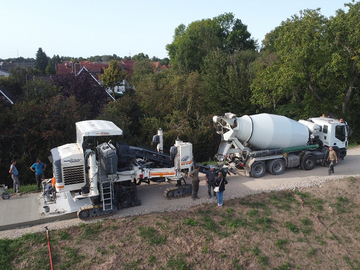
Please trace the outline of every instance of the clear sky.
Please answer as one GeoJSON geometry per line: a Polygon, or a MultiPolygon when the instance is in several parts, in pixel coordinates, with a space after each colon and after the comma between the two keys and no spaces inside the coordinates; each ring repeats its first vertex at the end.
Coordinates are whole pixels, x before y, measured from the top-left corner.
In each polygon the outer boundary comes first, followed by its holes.
{"type": "Polygon", "coordinates": [[[327,17],[334,16],[337,9],[344,9],[344,3],[348,3],[352,0],[303,0],[299,1],[289,0],[184,0],[177,1],[169,0],[59,0],[0,0],[0,59],[21,57],[27,58],[31,57],[35,58],[37,50],[41,47],[50,58],[54,55],[86,58],[97,55],[105,55],[130,56],[140,53],[147,54],[150,58],[154,56],[161,58],[168,57],[165,46],[173,41],[174,30],[181,24],[188,25],[192,22],[213,17],[230,12],[246,26],[254,39],[261,43],[267,33],[295,14],[299,15],[300,10],[321,8],[321,14],[327,17]]]}

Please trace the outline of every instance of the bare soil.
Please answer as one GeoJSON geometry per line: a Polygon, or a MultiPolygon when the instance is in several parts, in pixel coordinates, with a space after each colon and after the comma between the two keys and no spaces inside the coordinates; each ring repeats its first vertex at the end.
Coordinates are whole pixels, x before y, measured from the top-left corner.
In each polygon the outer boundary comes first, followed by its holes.
{"type": "MultiPolygon", "coordinates": [[[[94,222],[51,232],[52,252],[55,269],[62,269],[70,263],[72,268],[85,269],[241,269],[360,269],[360,210],[359,179],[352,177],[339,180],[330,180],[320,186],[304,188],[292,191],[282,191],[263,193],[225,201],[224,207],[218,207],[215,202],[200,205],[179,211],[146,214],[139,216],[117,218],[94,222]]],[[[36,259],[39,253],[47,261],[47,243],[33,243],[31,248],[33,256],[15,260],[18,269],[36,269],[36,259]]]]}

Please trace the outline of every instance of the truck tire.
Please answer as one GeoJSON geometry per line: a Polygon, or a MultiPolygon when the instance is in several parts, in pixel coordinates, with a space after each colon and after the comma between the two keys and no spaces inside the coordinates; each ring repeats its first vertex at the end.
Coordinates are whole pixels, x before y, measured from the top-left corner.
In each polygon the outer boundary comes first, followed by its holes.
{"type": "Polygon", "coordinates": [[[263,162],[257,161],[253,163],[251,167],[251,176],[255,178],[259,178],[265,175],[266,171],[266,166],[263,162]]]}
{"type": "Polygon", "coordinates": [[[324,154],[322,165],[326,167],[328,167],[330,165],[330,161],[327,161],[327,160],[329,153],[329,148],[326,146],[324,146],[321,152],[324,154]]]}
{"type": "Polygon", "coordinates": [[[301,164],[301,168],[304,170],[311,170],[315,167],[316,163],[316,158],[312,155],[307,155],[302,159],[301,164]]]}
{"type": "Polygon", "coordinates": [[[281,159],[275,159],[267,162],[267,171],[272,174],[275,175],[279,175],[284,173],[285,169],[285,162],[281,159]]]}

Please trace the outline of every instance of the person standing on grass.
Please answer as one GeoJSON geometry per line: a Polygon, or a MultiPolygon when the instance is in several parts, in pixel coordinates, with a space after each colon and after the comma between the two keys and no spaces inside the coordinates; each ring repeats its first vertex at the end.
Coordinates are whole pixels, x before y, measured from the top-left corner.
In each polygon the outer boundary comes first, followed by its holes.
{"type": "Polygon", "coordinates": [[[219,188],[219,192],[217,194],[218,206],[223,206],[223,196],[225,189],[225,185],[229,183],[227,182],[226,178],[223,176],[223,172],[221,171],[219,171],[218,176],[215,181],[215,186],[218,186],[219,188]]]}
{"type": "Polygon", "coordinates": [[[20,194],[19,189],[20,189],[19,174],[19,173],[15,165],[17,163],[15,159],[14,158],[11,162],[9,173],[11,174],[11,178],[13,179],[13,185],[14,193],[19,194],[20,194]]]}
{"type": "Polygon", "coordinates": [[[205,177],[206,183],[208,187],[208,195],[210,199],[211,197],[211,189],[213,189],[213,196],[216,197],[216,194],[214,190],[215,186],[215,181],[216,175],[214,171],[214,166],[211,165],[208,171],[206,172],[205,177]]]}
{"type": "Polygon", "coordinates": [[[37,191],[40,191],[41,189],[41,184],[42,180],[44,177],[44,171],[46,168],[46,164],[40,161],[42,160],[38,159],[37,159],[36,163],[33,164],[29,169],[35,173],[35,177],[37,184],[37,191]]]}
{"type": "Polygon", "coordinates": [[[194,170],[189,173],[189,176],[192,177],[192,196],[193,200],[198,199],[200,199],[200,197],[198,197],[199,183],[199,166],[197,165],[194,170]]]}

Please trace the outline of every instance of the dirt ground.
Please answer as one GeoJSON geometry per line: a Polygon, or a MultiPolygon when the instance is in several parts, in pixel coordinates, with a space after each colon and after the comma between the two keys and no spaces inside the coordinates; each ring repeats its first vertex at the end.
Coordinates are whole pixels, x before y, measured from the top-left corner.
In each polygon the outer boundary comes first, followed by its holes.
{"type": "MultiPolygon", "coordinates": [[[[329,180],[320,186],[304,188],[292,191],[280,191],[247,196],[243,198],[227,200],[222,208],[213,203],[203,204],[179,211],[147,214],[139,216],[111,219],[51,232],[53,244],[52,249],[56,268],[61,268],[75,256],[77,269],[252,269],[360,269],[360,210],[359,179],[351,177],[340,180],[329,180]]],[[[28,267],[32,259],[27,257],[17,269],[37,269],[28,267]]],[[[46,245],[38,245],[35,249],[46,249],[46,245]]]]}

